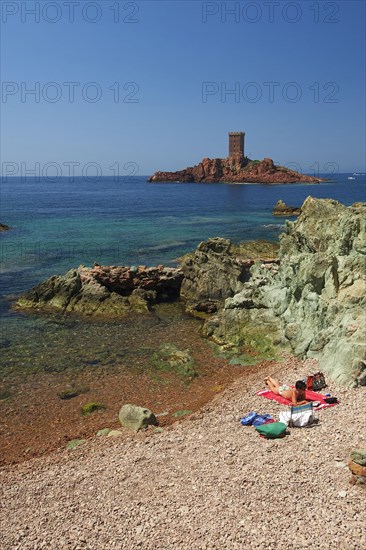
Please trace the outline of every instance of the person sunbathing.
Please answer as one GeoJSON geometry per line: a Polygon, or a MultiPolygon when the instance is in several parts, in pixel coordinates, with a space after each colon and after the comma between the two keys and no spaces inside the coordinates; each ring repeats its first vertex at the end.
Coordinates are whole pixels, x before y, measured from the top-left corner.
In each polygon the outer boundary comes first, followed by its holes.
{"type": "Polygon", "coordinates": [[[266,384],[272,392],[283,397],[291,402],[292,405],[301,405],[307,403],[305,392],[306,388],[306,384],[301,380],[297,381],[295,384],[295,388],[290,388],[287,384],[280,385],[276,379],[267,376],[264,380],[266,384]]]}

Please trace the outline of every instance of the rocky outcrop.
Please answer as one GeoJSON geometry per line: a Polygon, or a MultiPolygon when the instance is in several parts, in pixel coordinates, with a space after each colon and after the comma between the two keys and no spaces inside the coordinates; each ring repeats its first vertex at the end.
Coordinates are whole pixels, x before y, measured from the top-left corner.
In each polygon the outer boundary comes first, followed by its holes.
{"type": "MultiPolygon", "coordinates": [[[[183,279],[181,289],[181,297],[185,300],[187,310],[197,316],[215,312],[223,306],[225,299],[233,296],[242,289],[244,283],[250,279],[250,269],[256,260],[246,255],[247,248],[250,248],[253,255],[255,247],[247,247],[244,245],[233,245],[230,240],[222,238],[213,238],[205,242],[200,243],[193,254],[189,254],[181,259],[181,267],[183,274],[183,279]]],[[[260,252],[265,249],[268,255],[271,251],[275,254],[276,244],[261,241],[257,244],[260,252]]],[[[263,260],[272,263],[273,255],[269,259],[263,260]]]]}
{"type": "Polygon", "coordinates": [[[6,231],[11,229],[10,228],[8,225],[0,223],[0,232],[6,231]]]}
{"type": "Polygon", "coordinates": [[[287,205],[286,204],[282,199],[278,200],[273,210],[273,215],[280,216],[296,216],[300,215],[301,211],[299,207],[295,207],[287,205]]]}
{"type": "Polygon", "coordinates": [[[365,317],[366,299],[366,204],[355,207],[347,207],[333,200],[308,197],[301,208],[301,214],[295,222],[286,222],[286,229],[280,240],[279,265],[256,262],[250,270],[251,277],[237,294],[226,299],[224,308],[205,323],[205,334],[214,338],[217,342],[239,344],[245,341],[246,334],[259,327],[274,343],[286,346],[298,356],[318,358],[322,369],[338,382],[349,385],[366,384],[366,321],[365,317]]]}
{"type": "Polygon", "coordinates": [[[93,268],[88,268],[81,266],[77,269],[73,269],[61,276],[54,276],[20,296],[16,306],[18,309],[59,310],[66,312],[75,312],[85,315],[98,315],[112,317],[122,317],[131,312],[147,313],[151,304],[162,301],[169,301],[178,298],[183,275],[180,269],[166,268],[162,266],[148,268],[144,266],[134,267],[118,267],[102,266],[95,264],[93,268]]]}
{"type": "Polygon", "coordinates": [[[261,161],[252,161],[246,158],[239,157],[235,158],[214,159],[204,158],[198,165],[175,172],[157,172],[149,178],[149,182],[191,182],[208,183],[219,182],[228,183],[232,182],[237,183],[265,183],[272,184],[304,182],[305,183],[318,183],[324,180],[296,172],[280,166],[275,166],[272,159],[266,158],[261,161]]]}

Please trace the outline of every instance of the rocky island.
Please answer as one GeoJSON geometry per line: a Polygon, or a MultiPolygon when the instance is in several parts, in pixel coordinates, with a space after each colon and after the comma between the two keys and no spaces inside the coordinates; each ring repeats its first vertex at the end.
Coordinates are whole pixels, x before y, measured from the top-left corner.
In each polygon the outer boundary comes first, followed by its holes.
{"type": "Polygon", "coordinates": [[[334,200],[308,197],[301,207],[301,213],[295,222],[286,222],[285,232],[280,236],[280,243],[259,243],[259,252],[253,253],[253,246],[235,245],[225,238],[215,238],[201,243],[194,252],[183,257],[179,268],[113,267],[96,265],[92,268],[79,267],[62,276],[52,277],[21,296],[16,307],[20,309],[43,310],[55,310],[89,315],[124,316],[128,313],[151,313],[154,303],[179,299],[183,300],[189,313],[204,319],[203,333],[217,344],[240,354],[242,349],[273,352],[277,349],[287,349],[300,358],[318,359],[322,369],[338,382],[347,385],[366,385],[366,324],[365,320],[366,292],[365,258],[366,254],[366,202],[347,207],[334,200]]]}
{"type": "Polygon", "coordinates": [[[159,171],[150,177],[148,181],[153,182],[174,182],[219,183],[253,183],[276,184],[305,183],[320,183],[323,179],[305,175],[281,166],[276,166],[271,158],[266,158],[261,161],[257,160],[251,160],[244,155],[244,132],[231,132],[229,135],[229,156],[226,158],[214,158],[216,159],[205,158],[197,165],[179,171],[171,172],[165,172],[159,171]]]}

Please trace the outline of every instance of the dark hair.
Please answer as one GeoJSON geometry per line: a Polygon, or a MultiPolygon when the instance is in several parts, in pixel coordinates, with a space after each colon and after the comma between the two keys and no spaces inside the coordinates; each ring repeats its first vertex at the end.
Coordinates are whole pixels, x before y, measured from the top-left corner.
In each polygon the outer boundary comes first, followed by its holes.
{"type": "Polygon", "coordinates": [[[306,390],[306,385],[304,381],[302,380],[298,380],[297,382],[296,380],[295,388],[298,390],[306,390]]]}

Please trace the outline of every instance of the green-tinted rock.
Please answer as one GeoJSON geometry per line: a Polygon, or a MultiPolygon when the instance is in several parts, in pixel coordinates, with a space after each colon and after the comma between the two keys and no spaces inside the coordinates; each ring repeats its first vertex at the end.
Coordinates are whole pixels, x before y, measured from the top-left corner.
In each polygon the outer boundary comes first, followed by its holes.
{"type": "Polygon", "coordinates": [[[151,361],[153,367],[158,370],[166,372],[174,372],[183,377],[192,378],[198,376],[198,372],[195,368],[195,362],[188,350],[181,351],[171,344],[162,344],[158,351],[153,354],[151,361]]]}
{"type": "Polygon", "coordinates": [[[68,400],[78,396],[86,391],[82,388],[70,388],[72,389],[67,389],[62,391],[57,394],[60,399],[63,400],[68,400]]]}
{"type": "Polygon", "coordinates": [[[280,237],[279,265],[257,262],[250,268],[250,277],[233,297],[228,297],[223,308],[206,322],[202,331],[220,345],[229,343],[251,349],[268,358],[273,357],[273,346],[280,345],[302,358],[318,358],[321,369],[328,373],[333,380],[349,386],[366,385],[366,257],[366,206],[347,207],[333,200],[308,197],[301,208],[301,214],[295,222],[286,222],[285,231],[280,237]]]}
{"type": "Polygon", "coordinates": [[[365,466],[366,466],[366,448],[359,448],[351,451],[350,455],[350,459],[354,462],[360,465],[365,466]]]}
{"type": "Polygon", "coordinates": [[[105,407],[103,404],[94,402],[89,402],[81,407],[81,414],[84,416],[88,415],[96,411],[105,409],[105,407]]]}
{"type": "Polygon", "coordinates": [[[70,440],[67,444],[67,448],[72,450],[81,445],[85,443],[87,441],[83,439],[76,439],[74,440],[70,440]]]}
{"type": "Polygon", "coordinates": [[[121,425],[133,430],[137,431],[149,425],[158,425],[158,422],[155,416],[149,409],[134,405],[130,404],[126,404],[120,409],[119,416],[119,420],[121,425]]]}
{"type": "Polygon", "coordinates": [[[105,429],[101,429],[97,431],[96,435],[99,436],[106,436],[112,431],[108,428],[103,428],[105,429]]]}
{"type": "Polygon", "coordinates": [[[123,435],[122,432],[123,431],[117,430],[110,430],[108,434],[106,435],[109,437],[119,437],[123,435]]]}

